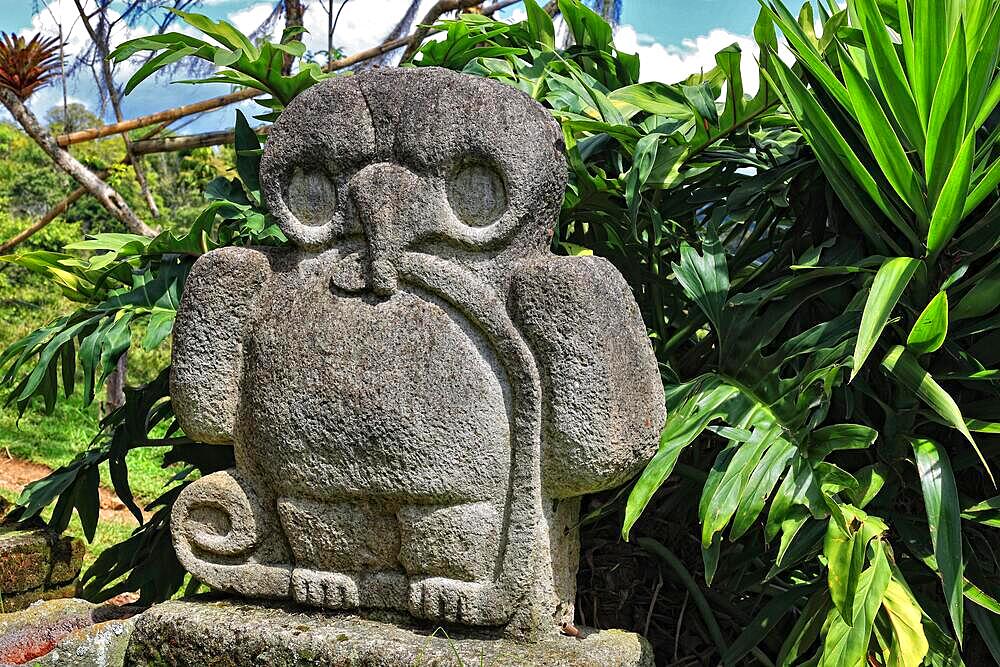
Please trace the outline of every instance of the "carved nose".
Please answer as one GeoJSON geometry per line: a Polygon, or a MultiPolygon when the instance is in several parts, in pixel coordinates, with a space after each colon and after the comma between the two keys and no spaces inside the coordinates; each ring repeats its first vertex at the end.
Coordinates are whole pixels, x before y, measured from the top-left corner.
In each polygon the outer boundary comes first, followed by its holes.
{"type": "Polygon", "coordinates": [[[352,177],[349,184],[349,190],[367,242],[367,258],[366,275],[367,285],[370,290],[382,296],[392,295],[398,288],[397,268],[400,257],[411,237],[419,178],[406,168],[390,163],[378,163],[366,166],[352,177]]]}

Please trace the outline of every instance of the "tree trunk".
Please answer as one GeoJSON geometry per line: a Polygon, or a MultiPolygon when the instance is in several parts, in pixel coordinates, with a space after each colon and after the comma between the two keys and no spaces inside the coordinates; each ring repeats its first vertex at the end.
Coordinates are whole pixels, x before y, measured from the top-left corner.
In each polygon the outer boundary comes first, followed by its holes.
{"type": "Polygon", "coordinates": [[[22,101],[9,89],[0,87],[0,101],[28,134],[50,157],[56,164],[95,197],[110,214],[125,225],[131,232],[147,236],[155,236],[157,232],[138,218],[118,192],[97,176],[68,152],[60,147],[55,138],[40,124],[38,120],[22,101]]]}
{"type": "MultiPolygon", "coordinates": [[[[285,28],[294,27],[303,27],[303,15],[304,11],[301,0],[284,0],[285,12],[285,28]]],[[[295,59],[289,54],[284,54],[282,73],[286,75],[291,74],[292,65],[295,59]]],[[[301,41],[301,34],[294,37],[292,41],[301,41]]]]}
{"type": "MultiPolygon", "coordinates": [[[[80,0],[74,0],[84,26],[95,45],[98,57],[101,63],[101,78],[114,112],[116,122],[120,123],[124,120],[121,108],[121,100],[114,79],[109,56],[110,23],[107,18],[107,4],[102,4],[99,9],[98,26],[96,31],[92,26],[80,0]]],[[[136,160],[132,150],[132,141],[127,133],[121,133],[127,158],[131,163],[143,196],[153,217],[159,217],[160,213],[150,190],[141,160],[136,160]]]]}
{"type": "Polygon", "coordinates": [[[116,369],[109,374],[106,383],[106,396],[105,401],[102,406],[102,413],[106,415],[125,404],[124,388],[126,383],[127,369],[127,358],[128,354],[126,350],[119,358],[117,362],[116,369]]]}

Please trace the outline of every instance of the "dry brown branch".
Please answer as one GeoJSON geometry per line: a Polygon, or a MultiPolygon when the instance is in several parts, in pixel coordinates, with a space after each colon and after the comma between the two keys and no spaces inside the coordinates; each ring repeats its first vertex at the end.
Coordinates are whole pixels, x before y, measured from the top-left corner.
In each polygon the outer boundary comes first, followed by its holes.
{"type": "MultiPolygon", "coordinates": [[[[0,254],[7,254],[15,247],[39,231],[66,212],[70,206],[88,192],[82,185],[72,192],[43,215],[39,220],[23,230],[13,237],[0,245],[0,254]]],[[[143,139],[148,140],[167,128],[166,122],[145,133],[143,139]]],[[[95,171],[96,176],[103,179],[106,175],[106,170],[95,171]]],[[[131,159],[127,155],[120,164],[129,164],[131,159]]]]}
{"type": "MultiPolygon", "coordinates": [[[[135,155],[142,155],[156,153],[172,152],[219,145],[233,144],[236,135],[230,130],[169,137],[158,139],[141,140],[133,143],[133,151],[135,155]]],[[[255,128],[255,132],[259,135],[265,134],[269,131],[270,125],[255,128]]]]}
{"type": "Polygon", "coordinates": [[[0,245],[0,254],[6,254],[19,244],[46,226],[65,212],[74,203],[87,193],[87,189],[80,186],[52,208],[36,222],[23,230],[7,241],[0,245]]]}

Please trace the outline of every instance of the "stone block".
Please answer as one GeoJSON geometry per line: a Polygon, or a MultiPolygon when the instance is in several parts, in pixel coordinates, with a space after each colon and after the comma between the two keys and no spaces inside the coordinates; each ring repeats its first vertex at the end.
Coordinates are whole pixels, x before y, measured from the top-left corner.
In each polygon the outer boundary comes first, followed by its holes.
{"type": "Polygon", "coordinates": [[[0,526],[0,609],[9,613],[23,608],[35,601],[72,596],[75,592],[75,581],[80,571],[85,550],[81,540],[65,536],[59,537],[43,529],[23,530],[0,526]]]}
{"type": "Polygon", "coordinates": [[[170,601],[153,607],[137,617],[129,645],[126,664],[138,667],[199,667],[206,665],[233,667],[323,667],[569,667],[653,667],[652,649],[640,635],[616,630],[594,631],[582,630],[580,638],[549,633],[534,643],[519,643],[483,629],[450,628],[447,632],[392,616],[378,619],[343,613],[337,614],[278,605],[260,605],[231,600],[199,599],[170,601]]]}
{"type": "Polygon", "coordinates": [[[131,617],[138,609],[108,605],[98,605],[79,599],[69,598],[34,603],[25,609],[12,613],[0,614],[0,667],[30,663],[34,666],[67,667],[123,667],[125,652],[132,627],[131,617]]]}

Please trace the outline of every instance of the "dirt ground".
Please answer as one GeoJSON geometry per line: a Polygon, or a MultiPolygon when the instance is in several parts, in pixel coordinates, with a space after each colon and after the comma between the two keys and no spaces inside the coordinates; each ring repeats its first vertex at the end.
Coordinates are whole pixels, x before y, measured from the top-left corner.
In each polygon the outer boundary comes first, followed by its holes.
{"type": "MultiPolygon", "coordinates": [[[[0,451],[0,487],[18,494],[30,482],[43,477],[51,472],[50,468],[43,465],[14,458],[9,458],[0,451]]],[[[135,519],[113,491],[102,486],[99,490],[100,496],[100,516],[101,520],[135,523],[135,519]]]]}

